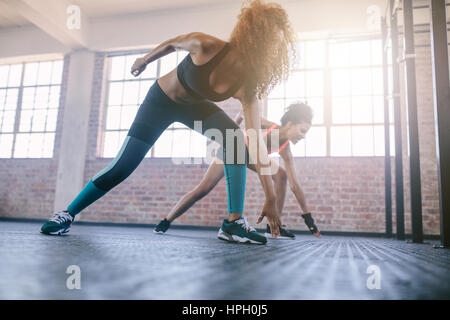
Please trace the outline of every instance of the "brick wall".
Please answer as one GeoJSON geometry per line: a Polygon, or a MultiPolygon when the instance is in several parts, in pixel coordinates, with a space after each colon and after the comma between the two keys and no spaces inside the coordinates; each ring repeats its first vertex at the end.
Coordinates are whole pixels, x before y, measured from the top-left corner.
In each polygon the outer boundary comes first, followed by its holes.
{"type": "MultiPolygon", "coordinates": [[[[384,176],[384,157],[320,158],[296,158],[296,168],[309,205],[321,229],[331,231],[385,232],[384,176]]],[[[175,165],[170,158],[145,159],[129,178],[83,212],[78,219],[82,221],[91,221],[131,223],[156,223],[165,216],[182,195],[194,188],[206,171],[208,165],[175,165]]],[[[0,159],[0,216],[8,217],[45,218],[50,216],[53,207],[60,127],[58,127],[54,159],[49,160],[15,159],[0,159]]],[[[428,234],[439,234],[439,206],[437,188],[437,174],[434,144],[434,130],[430,48],[418,50],[417,67],[417,79],[419,114],[424,232],[428,234]]],[[[98,158],[101,135],[99,128],[103,115],[104,55],[99,53],[96,57],[96,72],[93,80],[92,103],[89,127],[89,136],[85,170],[85,182],[109,164],[111,159],[98,158]]],[[[223,179],[214,190],[174,223],[186,225],[219,226],[227,211],[226,186],[223,179]]],[[[254,224],[264,203],[264,193],[255,172],[248,171],[247,178],[245,213],[254,224]]],[[[300,215],[300,209],[292,193],[288,190],[283,214],[284,220],[291,229],[306,230],[300,215]]],[[[405,121],[403,126],[404,136],[405,213],[406,231],[410,233],[409,184],[406,147],[406,128],[405,121]]],[[[240,108],[238,101],[232,99],[218,104],[233,117],[240,108]]],[[[63,77],[60,117],[64,109],[64,95],[68,69],[66,64],[63,77]]],[[[395,229],[395,180],[392,174],[393,207],[394,233],[395,229]]],[[[396,162],[392,159],[393,175],[396,162]]],[[[64,62],[69,63],[69,58],[64,62]]]]}

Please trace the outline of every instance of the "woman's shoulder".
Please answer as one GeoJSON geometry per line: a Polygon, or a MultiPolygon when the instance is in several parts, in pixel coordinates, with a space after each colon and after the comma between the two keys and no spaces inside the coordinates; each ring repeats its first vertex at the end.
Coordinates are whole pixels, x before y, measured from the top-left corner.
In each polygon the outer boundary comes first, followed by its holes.
{"type": "Polygon", "coordinates": [[[195,32],[191,35],[197,38],[201,45],[203,53],[207,54],[215,51],[219,51],[224,45],[228,43],[228,42],[206,33],[200,32],[195,32]]]}

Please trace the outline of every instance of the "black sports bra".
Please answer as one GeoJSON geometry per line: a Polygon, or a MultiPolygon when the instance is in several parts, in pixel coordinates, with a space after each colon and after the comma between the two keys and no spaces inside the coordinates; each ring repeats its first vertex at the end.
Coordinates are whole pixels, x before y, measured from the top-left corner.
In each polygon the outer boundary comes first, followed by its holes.
{"type": "Polygon", "coordinates": [[[194,64],[189,53],[179,64],[177,70],[177,76],[180,82],[189,94],[198,99],[206,99],[214,101],[222,101],[232,96],[239,89],[243,82],[242,78],[230,87],[226,92],[219,94],[213,91],[209,83],[210,74],[221,60],[222,60],[231,48],[228,42],[222,49],[222,50],[206,63],[202,65],[198,66],[194,64]]]}

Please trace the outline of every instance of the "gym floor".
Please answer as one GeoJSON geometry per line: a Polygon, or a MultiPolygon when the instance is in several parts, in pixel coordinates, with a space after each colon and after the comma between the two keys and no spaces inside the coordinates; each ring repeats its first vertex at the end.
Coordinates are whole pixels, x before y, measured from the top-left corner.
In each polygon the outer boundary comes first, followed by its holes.
{"type": "Polygon", "coordinates": [[[270,240],[266,246],[227,243],[216,239],[217,231],[192,229],[171,229],[165,235],[153,234],[152,228],[74,224],[70,233],[64,236],[46,236],[39,233],[41,223],[0,221],[0,299],[450,299],[450,249],[433,249],[431,241],[424,244],[413,244],[391,239],[335,236],[327,236],[317,239],[309,235],[297,235],[296,240],[270,240]],[[67,290],[66,281],[69,276],[66,272],[68,265],[79,265],[81,273],[81,290],[67,290]],[[373,275],[366,270],[371,265],[378,266],[380,273],[380,288],[369,290],[366,281],[373,275]]]}

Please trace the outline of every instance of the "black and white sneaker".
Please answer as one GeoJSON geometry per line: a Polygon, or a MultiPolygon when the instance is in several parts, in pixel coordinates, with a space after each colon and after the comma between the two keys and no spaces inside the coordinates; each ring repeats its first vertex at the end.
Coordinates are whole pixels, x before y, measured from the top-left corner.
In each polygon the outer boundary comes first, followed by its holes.
{"type": "Polygon", "coordinates": [[[74,216],[72,216],[69,212],[65,210],[66,211],[61,211],[56,213],[46,222],[42,225],[41,229],[41,233],[49,235],[61,235],[65,233],[69,232],[71,224],[74,220],[74,216]]]}
{"type": "Polygon", "coordinates": [[[165,219],[161,220],[155,228],[154,231],[154,233],[158,233],[162,234],[164,233],[169,229],[170,225],[171,222],[164,218],[165,219]]]}
{"type": "MultiPolygon", "coordinates": [[[[288,230],[280,226],[279,228],[280,234],[278,237],[278,239],[284,239],[291,240],[295,239],[295,235],[291,232],[288,230]]],[[[271,233],[270,227],[271,226],[267,225],[265,235],[268,238],[274,238],[271,233]]]]}

